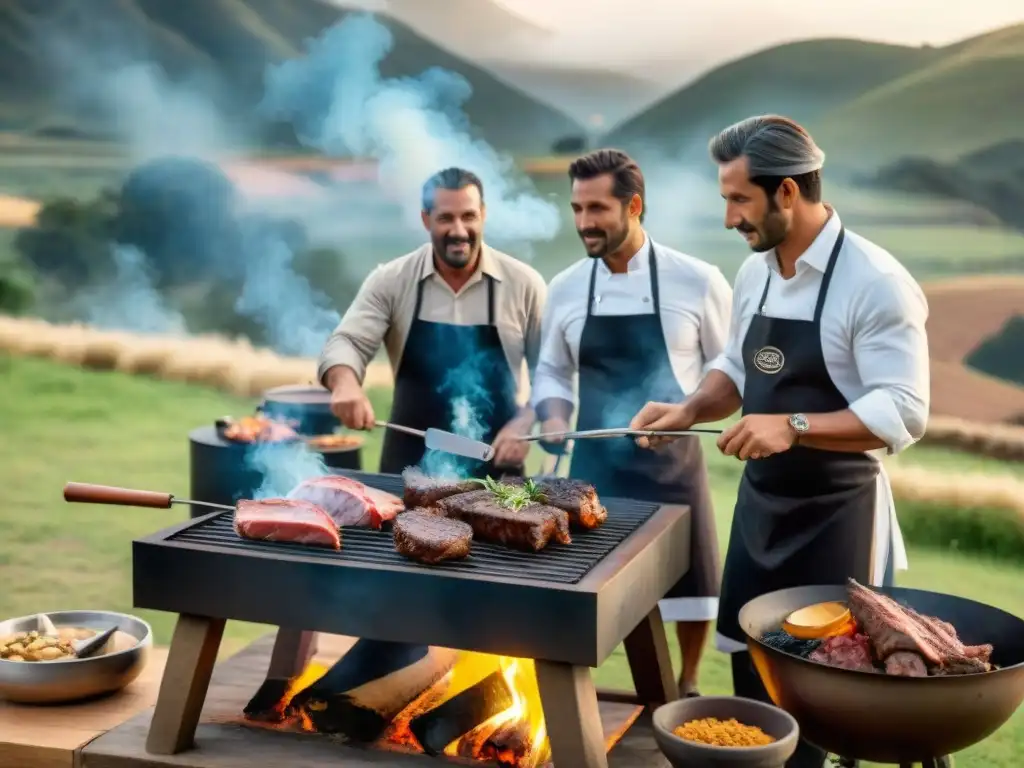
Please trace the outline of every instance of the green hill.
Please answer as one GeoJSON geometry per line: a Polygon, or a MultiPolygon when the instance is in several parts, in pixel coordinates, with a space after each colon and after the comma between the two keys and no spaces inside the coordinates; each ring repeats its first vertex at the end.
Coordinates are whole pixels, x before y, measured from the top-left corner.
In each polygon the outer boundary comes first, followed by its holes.
{"type": "MultiPolygon", "coordinates": [[[[0,4],[0,128],[11,130],[60,130],[102,135],[112,128],[90,110],[52,98],[68,78],[69,66],[81,70],[94,60],[109,64],[145,60],[158,64],[173,81],[194,84],[213,95],[219,107],[230,116],[251,125],[252,109],[259,100],[267,66],[302,54],[304,40],[316,36],[351,12],[318,0],[106,0],[86,3],[79,0],[3,0],[0,4]],[[81,66],[72,51],[80,49],[90,61],[81,66]]],[[[490,143],[505,150],[546,153],[555,139],[581,131],[572,119],[431,42],[393,18],[377,17],[393,34],[396,45],[380,66],[384,77],[414,76],[433,66],[459,73],[470,83],[474,91],[465,108],[470,121],[490,143]]]]}
{"type": "Polygon", "coordinates": [[[814,40],[773,47],[718,68],[617,128],[606,140],[629,147],[655,146],[672,152],[696,146],[702,153],[708,138],[714,131],[751,114],[771,112],[786,114],[806,124],[829,156],[830,162],[854,170],[875,167],[906,155],[924,155],[947,160],[1003,141],[1024,136],[1024,25],[1017,25],[941,48],[895,46],[849,40],[814,40]]]}
{"type": "Polygon", "coordinates": [[[914,71],[938,57],[936,51],[842,39],[824,39],[791,43],[767,49],[718,67],[691,84],[667,96],[638,115],[616,127],[607,139],[610,143],[635,147],[652,143],[675,151],[695,142],[703,152],[708,137],[716,130],[752,114],[779,112],[811,124],[827,111],[891,80],[895,76],[914,71]]]}
{"type": "Polygon", "coordinates": [[[942,56],[928,66],[893,79],[832,110],[812,128],[833,157],[849,164],[858,156],[870,156],[875,163],[888,162],[907,155],[917,155],[948,161],[978,149],[1024,137],[1024,24],[1006,28],[939,50],[942,56]]]}

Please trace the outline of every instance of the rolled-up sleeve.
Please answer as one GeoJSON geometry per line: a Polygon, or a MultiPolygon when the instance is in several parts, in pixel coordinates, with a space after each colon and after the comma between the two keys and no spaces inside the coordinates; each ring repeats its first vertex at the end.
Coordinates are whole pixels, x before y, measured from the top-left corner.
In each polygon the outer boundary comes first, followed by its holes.
{"type": "Polygon", "coordinates": [[[534,375],[531,402],[534,407],[544,400],[555,398],[572,402],[574,398],[574,389],[573,382],[576,367],[565,333],[565,313],[561,311],[559,283],[555,280],[548,290],[543,317],[539,357],[534,375]]]}
{"type": "Polygon", "coordinates": [[[926,298],[918,285],[909,277],[902,275],[885,275],[869,284],[855,310],[858,321],[854,327],[853,354],[862,383],[868,392],[850,404],[850,409],[876,437],[886,443],[890,454],[898,453],[916,442],[925,433],[930,403],[930,369],[926,325],[928,310],[926,298]]]}
{"type": "Polygon", "coordinates": [[[699,333],[700,344],[704,360],[706,361],[705,370],[709,368],[710,364],[724,352],[728,344],[732,310],[732,288],[720,270],[714,268],[710,277],[704,303],[699,333]]]}
{"type": "Polygon", "coordinates": [[[362,383],[367,367],[378,351],[391,324],[395,280],[388,280],[384,270],[379,266],[367,277],[353,301],[323,348],[318,364],[318,378],[322,383],[329,368],[341,365],[351,368],[362,383]]]}

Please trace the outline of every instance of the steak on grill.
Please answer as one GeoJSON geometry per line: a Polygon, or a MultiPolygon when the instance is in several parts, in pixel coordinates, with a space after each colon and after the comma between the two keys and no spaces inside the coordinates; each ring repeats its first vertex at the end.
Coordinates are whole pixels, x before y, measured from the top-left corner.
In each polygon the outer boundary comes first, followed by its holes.
{"type": "Polygon", "coordinates": [[[323,508],[339,526],[353,526],[379,529],[383,523],[392,520],[404,507],[402,500],[391,494],[365,485],[351,478],[340,475],[330,475],[308,479],[297,486],[288,494],[288,499],[299,499],[311,502],[323,508]]]}
{"type": "Polygon", "coordinates": [[[234,515],[234,529],[239,536],[252,540],[296,543],[341,549],[340,531],[334,521],[322,508],[308,501],[289,499],[264,499],[260,500],[241,500],[237,503],[234,515]]]}
{"type": "Polygon", "coordinates": [[[436,506],[439,501],[450,496],[479,489],[481,485],[476,481],[433,477],[414,467],[408,467],[403,472],[403,498],[406,509],[429,508],[436,506]]]}
{"type": "Polygon", "coordinates": [[[951,675],[985,672],[991,668],[989,661],[992,651],[992,645],[966,646],[959,640],[954,627],[938,618],[924,616],[885,595],[866,588],[850,578],[847,588],[850,608],[859,625],[870,638],[878,658],[884,662],[890,674],[916,674],[924,665],[931,674],[951,675]],[[920,657],[921,665],[910,662],[906,653],[920,657]],[[889,659],[897,654],[897,659],[890,664],[889,659]]]}
{"type": "Polygon", "coordinates": [[[449,560],[465,558],[469,555],[473,531],[470,525],[455,519],[448,518],[423,509],[419,509],[402,513],[395,519],[393,527],[393,538],[396,551],[408,558],[423,563],[434,564],[449,560]]]}
{"type": "MultiPolygon", "coordinates": [[[[605,522],[608,514],[606,508],[600,503],[595,487],[589,483],[569,478],[550,478],[535,481],[538,488],[544,495],[548,505],[564,510],[568,515],[570,524],[575,528],[586,530],[597,528],[605,522]]],[[[525,482],[525,478],[510,478],[504,481],[508,484],[520,485],[525,482]]]]}
{"type": "Polygon", "coordinates": [[[534,502],[519,509],[513,509],[501,505],[489,490],[483,489],[450,496],[438,502],[437,509],[440,514],[468,523],[472,528],[475,538],[503,544],[513,548],[535,551],[540,551],[549,544],[552,538],[559,543],[571,544],[567,513],[557,508],[534,502]]]}

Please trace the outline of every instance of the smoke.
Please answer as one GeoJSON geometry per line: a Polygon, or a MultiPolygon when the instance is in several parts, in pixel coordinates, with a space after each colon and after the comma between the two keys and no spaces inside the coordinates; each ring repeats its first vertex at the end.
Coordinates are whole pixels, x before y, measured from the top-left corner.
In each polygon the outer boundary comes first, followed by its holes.
{"type": "MultiPolygon", "coordinates": [[[[452,415],[450,423],[441,427],[455,434],[481,441],[487,437],[487,427],[494,414],[493,383],[498,365],[506,365],[503,358],[496,360],[489,351],[468,344],[458,328],[442,328],[443,337],[437,340],[435,363],[440,374],[446,362],[457,359],[458,363],[446,368],[438,394],[451,403],[452,415]]],[[[419,467],[427,474],[433,476],[463,478],[470,476],[479,465],[478,461],[428,449],[419,467]]]]}
{"type": "Polygon", "coordinates": [[[288,443],[256,442],[250,446],[246,458],[246,464],[250,470],[260,473],[263,479],[262,484],[254,493],[253,498],[258,500],[268,498],[284,498],[298,485],[305,480],[330,474],[321,454],[310,450],[302,442],[288,443]]]}
{"type": "Polygon", "coordinates": [[[154,288],[144,254],[133,246],[118,246],[113,248],[112,257],[115,271],[113,279],[94,289],[79,295],[76,299],[83,308],[87,321],[98,328],[113,329],[130,328],[141,333],[180,335],[186,333],[186,323],[181,314],[168,306],[161,294],[154,288]]]}
{"type": "Polygon", "coordinates": [[[389,194],[402,202],[407,226],[420,227],[420,190],[427,177],[447,166],[462,166],[475,172],[482,180],[488,205],[487,236],[496,241],[533,241],[554,239],[560,227],[559,207],[531,191],[525,178],[516,176],[513,162],[473,135],[462,107],[472,94],[471,85],[458,74],[434,67],[415,77],[387,79],[381,75],[380,64],[395,46],[391,32],[368,14],[353,14],[309,43],[305,57],[284,62],[268,72],[262,112],[270,118],[292,122],[302,143],[329,155],[348,157],[372,157],[379,161],[379,181],[389,194]]]}

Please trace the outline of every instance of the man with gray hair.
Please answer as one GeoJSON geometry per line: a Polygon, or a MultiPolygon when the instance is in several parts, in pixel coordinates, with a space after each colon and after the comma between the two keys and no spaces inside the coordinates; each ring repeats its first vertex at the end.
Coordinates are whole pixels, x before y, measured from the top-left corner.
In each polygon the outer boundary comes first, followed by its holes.
{"type": "MultiPolygon", "coordinates": [[[[821,177],[824,155],[804,128],[783,116],[759,116],[732,125],[710,141],[710,154],[718,165],[726,228],[739,230],[754,252],[736,274],[730,340],[696,392],[680,404],[650,403],[632,420],[633,429],[680,430],[729,417],[742,407],[742,417],[717,442],[722,452],[746,462],[737,496],[723,579],[717,629],[718,648],[730,653],[736,695],[769,700],[746,650],[745,635],[738,622],[738,611],[748,600],[779,589],[816,584],[845,584],[848,578],[871,584],[892,583],[893,569],[906,569],[905,554],[879,452],[898,453],[912,444],[925,432],[929,403],[929,362],[926,332],[927,305],[919,285],[890,253],[844,228],[835,210],[821,201],[821,177]]],[[[825,755],[804,742],[787,766],[821,768],[825,755]]]]}

